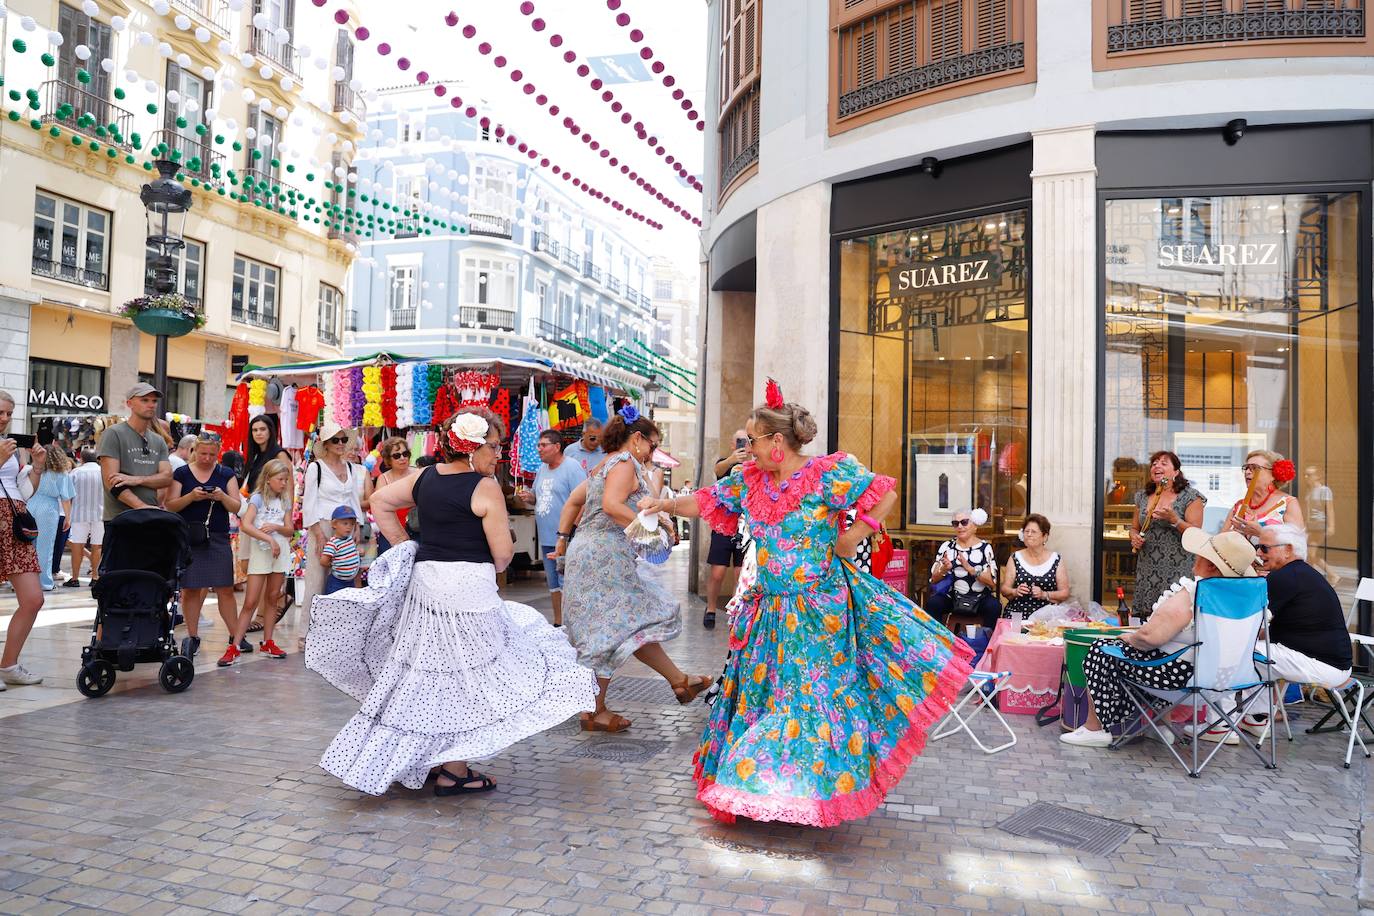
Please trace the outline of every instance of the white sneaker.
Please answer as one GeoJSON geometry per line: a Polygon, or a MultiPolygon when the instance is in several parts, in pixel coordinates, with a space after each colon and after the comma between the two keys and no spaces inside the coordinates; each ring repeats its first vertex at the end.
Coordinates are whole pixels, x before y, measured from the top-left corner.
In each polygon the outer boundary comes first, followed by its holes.
{"type": "Polygon", "coordinates": [[[1186,724],[1182,727],[1186,733],[1195,740],[1201,740],[1228,745],[1239,745],[1240,741],[1238,736],[1232,731],[1227,731],[1224,726],[1208,729],[1205,724],[1186,724]]]}
{"type": "Polygon", "coordinates": [[[1110,746],[1113,740],[1113,736],[1105,730],[1097,731],[1082,726],[1073,731],[1061,734],[1059,740],[1063,743],[1075,746],[1105,748],[1110,746]]]}
{"type": "Polygon", "coordinates": [[[1273,716],[1267,716],[1262,719],[1256,716],[1247,715],[1242,718],[1239,728],[1260,741],[1267,739],[1273,716]]]}
{"type": "Polygon", "coordinates": [[[7,668],[0,666],[0,681],[7,685],[16,686],[26,686],[40,684],[44,678],[34,675],[21,664],[17,663],[7,668]]]}
{"type": "Polygon", "coordinates": [[[1157,723],[1159,729],[1158,733],[1152,728],[1147,725],[1143,725],[1139,734],[1143,737],[1149,740],[1153,740],[1168,746],[1172,746],[1175,742],[1175,737],[1171,728],[1165,723],[1157,723]]]}

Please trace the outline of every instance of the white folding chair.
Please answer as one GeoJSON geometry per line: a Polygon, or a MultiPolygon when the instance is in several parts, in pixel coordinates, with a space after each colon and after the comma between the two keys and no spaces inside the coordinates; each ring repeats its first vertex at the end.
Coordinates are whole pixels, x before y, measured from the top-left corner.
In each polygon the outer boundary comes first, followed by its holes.
{"type": "MultiPolygon", "coordinates": [[[[1354,675],[1337,688],[1324,688],[1331,700],[1331,709],[1316,723],[1305,731],[1309,734],[1340,730],[1342,725],[1350,731],[1344,762],[1344,768],[1350,768],[1354,745],[1358,743],[1366,759],[1371,758],[1371,751],[1359,733],[1359,726],[1362,722],[1373,735],[1374,725],[1366,715],[1374,705],[1374,679],[1366,675],[1354,675]],[[1334,716],[1338,716],[1341,722],[1332,728],[1325,724],[1334,716]]],[[[1374,662],[1374,637],[1351,633],[1351,640],[1366,653],[1370,662],[1374,662]]],[[[1280,702],[1277,706],[1277,714],[1283,718],[1287,739],[1292,742],[1293,738],[1285,704],[1280,702]]],[[[1362,581],[1374,584],[1374,580],[1367,579],[1362,581]]]]}
{"type": "Polygon", "coordinates": [[[971,672],[968,682],[970,689],[950,711],[930,736],[929,740],[936,741],[962,731],[966,732],[978,748],[986,754],[994,754],[1014,746],[1017,742],[1016,734],[995,705],[997,696],[1007,685],[1011,677],[1011,671],[989,672],[971,672]],[[985,708],[996,718],[1008,736],[1008,740],[994,747],[987,746],[971,728],[971,723],[985,708]],[[971,701],[974,705],[971,711],[965,711],[971,701]]]}
{"type": "Polygon", "coordinates": [[[1345,616],[1345,622],[1348,629],[1355,621],[1360,601],[1374,601],[1374,578],[1366,578],[1360,580],[1345,616]]]}

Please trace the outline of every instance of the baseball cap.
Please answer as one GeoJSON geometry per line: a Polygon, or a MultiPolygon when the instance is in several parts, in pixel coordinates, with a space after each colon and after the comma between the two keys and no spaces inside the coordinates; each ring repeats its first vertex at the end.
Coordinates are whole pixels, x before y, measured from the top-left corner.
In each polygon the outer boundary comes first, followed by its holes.
{"type": "Polygon", "coordinates": [[[156,395],[160,398],[163,396],[161,392],[151,384],[144,382],[139,382],[132,386],[128,391],[126,397],[126,401],[152,394],[156,395]]]}
{"type": "Polygon", "coordinates": [[[331,520],[356,520],[356,515],[354,511],[350,506],[343,505],[335,508],[331,515],[331,520]]]}

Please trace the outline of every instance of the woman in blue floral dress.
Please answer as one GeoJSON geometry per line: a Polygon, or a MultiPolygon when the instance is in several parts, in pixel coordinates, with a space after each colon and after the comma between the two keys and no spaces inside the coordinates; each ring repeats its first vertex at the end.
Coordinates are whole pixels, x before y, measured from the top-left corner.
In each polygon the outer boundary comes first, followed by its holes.
{"type": "Polygon", "coordinates": [[[903,596],[846,562],[896,502],[893,478],[873,474],[848,454],[806,457],[798,451],[817,434],[815,423],[806,409],[786,402],[770,381],[768,404],[753,411],[747,427],[752,458],[717,484],[676,500],[644,500],[639,507],[705,518],[715,530],[732,533],[742,514],[755,538],[758,579],[730,621],[731,660],[694,759],[698,795],[715,817],[729,824],[738,816],[816,826],[833,826],[871,813],[923,748],[928,730],[948,711],[970,672],[971,649],[903,596]],[[859,520],[841,534],[838,521],[852,507],[859,520]]]}
{"type": "MultiPolygon", "coordinates": [[[[689,675],[680,670],[660,645],[681,635],[680,603],[641,568],[635,549],[624,530],[636,517],[635,503],[652,493],[645,468],[662,437],[657,425],[631,407],[625,407],[604,426],[601,442],[608,456],[586,484],[585,508],[575,536],[567,546],[564,582],[564,623],[580,663],[595,672],[600,687],[595,712],[582,717],[581,726],[586,731],[619,732],[631,726],[630,720],[606,708],[606,689],[615,670],[632,655],[665,678],[681,704],[687,704],[713,684],[709,675],[689,675]]],[[[559,533],[559,548],[567,544],[565,534],[559,533]]]]}

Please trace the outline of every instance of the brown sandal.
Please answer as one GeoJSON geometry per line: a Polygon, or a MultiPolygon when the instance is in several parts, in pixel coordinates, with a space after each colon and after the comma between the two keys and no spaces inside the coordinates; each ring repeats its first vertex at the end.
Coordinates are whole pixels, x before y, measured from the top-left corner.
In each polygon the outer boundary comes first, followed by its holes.
{"type": "Polygon", "coordinates": [[[700,694],[710,688],[714,682],[712,678],[701,674],[695,680],[690,676],[686,676],[681,684],[670,685],[680,705],[688,705],[700,694]]]}
{"type": "Polygon", "coordinates": [[[580,723],[582,730],[592,732],[620,733],[631,726],[631,720],[617,714],[612,713],[609,723],[596,722],[594,717],[583,718],[580,723]]]}

